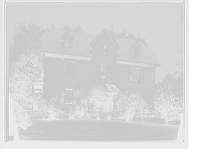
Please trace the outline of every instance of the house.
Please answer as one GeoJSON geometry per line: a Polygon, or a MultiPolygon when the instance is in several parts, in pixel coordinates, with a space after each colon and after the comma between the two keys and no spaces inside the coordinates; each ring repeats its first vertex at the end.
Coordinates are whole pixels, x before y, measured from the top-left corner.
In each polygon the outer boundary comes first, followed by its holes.
{"type": "Polygon", "coordinates": [[[70,92],[70,90],[82,84],[88,84],[99,81],[110,81],[120,89],[131,90],[141,93],[147,101],[151,101],[154,95],[154,90],[156,69],[159,65],[159,63],[149,46],[138,39],[115,38],[106,28],[98,35],[93,35],[82,32],[75,32],[58,29],[51,30],[43,34],[41,40],[41,52],[44,59],[44,80],[43,91],[45,97],[49,97],[55,94],[61,94],[62,91],[70,92]]]}

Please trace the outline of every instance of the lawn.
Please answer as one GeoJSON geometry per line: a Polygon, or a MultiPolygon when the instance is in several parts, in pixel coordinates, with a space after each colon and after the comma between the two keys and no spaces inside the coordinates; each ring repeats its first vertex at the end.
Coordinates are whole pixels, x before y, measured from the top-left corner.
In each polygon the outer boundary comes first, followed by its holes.
{"type": "Polygon", "coordinates": [[[178,131],[179,125],[168,125],[144,122],[134,121],[128,123],[123,121],[117,120],[86,120],[88,119],[82,120],[70,120],[60,119],[56,120],[44,119],[32,119],[33,125],[27,130],[21,129],[19,134],[21,140],[55,140],[78,141],[169,141],[176,140],[178,131]]]}

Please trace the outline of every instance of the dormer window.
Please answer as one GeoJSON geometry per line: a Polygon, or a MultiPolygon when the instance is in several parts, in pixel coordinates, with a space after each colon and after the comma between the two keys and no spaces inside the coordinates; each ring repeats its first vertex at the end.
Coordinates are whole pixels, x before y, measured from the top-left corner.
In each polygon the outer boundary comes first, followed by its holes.
{"type": "Polygon", "coordinates": [[[61,42],[63,47],[67,48],[71,48],[73,42],[73,38],[71,34],[67,32],[65,33],[61,36],[61,42]]]}
{"type": "Polygon", "coordinates": [[[135,66],[131,66],[130,69],[130,82],[135,83],[142,83],[143,81],[143,68],[141,67],[135,66]]]}
{"type": "Polygon", "coordinates": [[[107,55],[109,50],[109,47],[105,45],[103,47],[103,55],[107,55]]]}
{"type": "Polygon", "coordinates": [[[134,56],[138,57],[140,55],[140,51],[142,46],[141,45],[137,40],[129,49],[129,50],[133,56],[134,56]]]}
{"type": "Polygon", "coordinates": [[[67,48],[70,48],[71,44],[69,39],[67,38],[65,39],[63,39],[62,42],[63,46],[67,48]]]}

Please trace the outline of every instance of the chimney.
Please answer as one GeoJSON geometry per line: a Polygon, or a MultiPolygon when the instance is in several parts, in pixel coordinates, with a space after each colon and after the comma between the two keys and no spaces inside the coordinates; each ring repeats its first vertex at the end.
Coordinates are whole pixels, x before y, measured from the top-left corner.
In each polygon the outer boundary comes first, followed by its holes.
{"type": "Polygon", "coordinates": [[[113,28],[113,24],[111,23],[109,27],[109,32],[110,32],[113,37],[114,35],[113,28]]]}

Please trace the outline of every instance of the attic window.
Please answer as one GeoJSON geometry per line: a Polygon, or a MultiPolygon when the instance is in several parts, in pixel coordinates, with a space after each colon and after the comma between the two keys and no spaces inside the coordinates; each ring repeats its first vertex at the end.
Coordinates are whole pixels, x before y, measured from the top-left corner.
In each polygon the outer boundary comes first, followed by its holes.
{"type": "Polygon", "coordinates": [[[66,48],[70,48],[71,47],[73,42],[73,37],[69,34],[71,33],[66,33],[61,36],[61,40],[62,46],[66,48]]]}
{"type": "Polygon", "coordinates": [[[142,83],[143,81],[143,68],[141,67],[135,66],[131,66],[130,69],[130,82],[135,83],[142,83]]]}
{"type": "Polygon", "coordinates": [[[103,54],[106,55],[108,54],[109,48],[109,47],[105,45],[104,47],[103,45],[103,54]]]}
{"type": "Polygon", "coordinates": [[[69,48],[70,46],[70,40],[67,38],[63,40],[63,46],[69,48]]]}

